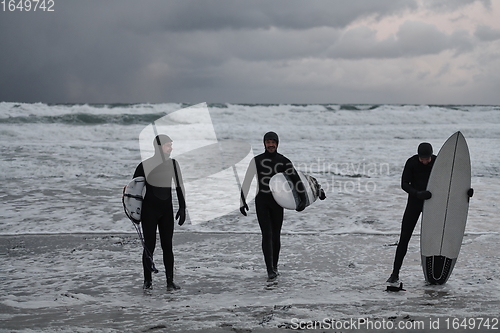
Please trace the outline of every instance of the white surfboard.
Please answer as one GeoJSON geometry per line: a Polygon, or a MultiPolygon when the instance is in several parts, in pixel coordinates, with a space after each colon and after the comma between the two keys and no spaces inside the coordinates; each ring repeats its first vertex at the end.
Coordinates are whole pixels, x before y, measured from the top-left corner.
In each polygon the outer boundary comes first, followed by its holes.
{"type": "Polygon", "coordinates": [[[466,224],[469,204],[468,191],[471,187],[471,169],[469,152],[465,137],[459,132],[455,132],[444,144],[438,154],[430,175],[427,190],[432,193],[432,197],[424,202],[421,226],[421,251],[422,265],[426,281],[431,284],[444,284],[448,279],[455,265],[461,246],[466,224]]]}
{"type": "MultiPolygon", "coordinates": [[[[296,189],[292,185],[292,183],[287,174],[282,173],[278,173],[271,178],[269,184],[270,189],[275,200],[280,206],[286,209],[295,210],[301,201],[296,189]]],[[[306,207],[316,201],[319,195],[320,186],[314,177],[305,175],[301,172],[297,171],[306,190],[306,207]]]]}
{"type": "Polygon", "coordinates": [[[136,177],[130,181],[128,185],[124,189],[122,199],[123,206],[127,217],[135,223],[140,223],[141,219],[141,215],[142,203],[145,193],[146,188],[145,185],[145,177],[136,177]]]}

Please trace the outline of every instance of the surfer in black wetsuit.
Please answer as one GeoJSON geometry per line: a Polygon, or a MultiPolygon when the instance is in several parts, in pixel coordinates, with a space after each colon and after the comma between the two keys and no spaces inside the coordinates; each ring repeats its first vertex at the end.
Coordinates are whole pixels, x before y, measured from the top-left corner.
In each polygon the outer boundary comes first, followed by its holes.
{"type": "Polygon", "coordinates": [[[275,280],[278,275],[278,264],[280,248],[280,236],[283,220],[284,211],[282,207],[277,204],[273,197],[269,187],[269,182],[272,176],[281,172],[287,173],[290,177],[294,186],[297,188],[300,198],[300,203],[296,210],[301,211],[305,208],[306,202],[305,189],[291,161],[281,154],[277,152],[279,141],[278,135],[273,132],[267,132],[264,137],[265,152],[255,157],[251,162],[246,174],[242,187],[240,212],[246,216],[249,209],[245,199],[248,193],[253,178],[257,175],[258,185],[258,192],[255,198],[256,213],[262,234],[262,249],[264,256],[269,281],[275,280]]]}
{"type": "Polygon", "coordinates": [[[172,180],[175,180],[176,189],[179,206],[175,219],[179,219],[179,226],[184,224],[186,217],[186,206],[184,198],[184,190],[181,172],[178,162],[170,158],[170,154],[172,150],[172,140],[166,135],[159,135],[155,137],[153,144],[155,149],[154,156],[140,163],[137,167],[133,177],[137,177],[142,176],[146,178],[146,193],[142,203],[141,219],[145,245],[146,249],[144,250],[142,259],[144,272],[144,289],[152,289],[151,259],[155,249],[156,241],[156,231],[158,228],[163,254],[163,259],[166,272],[167,286],[167,290],[181,289],[178,285],[174,283],[173,279],[174,275],[174,258],[172,242],[174,227],[174,216],[172,198],[172,180]]]}
{"type": "Polygon", "coordinates": [[[408,198],[406,208],[403,217],[400,238],[397,246],[393,269],[391,275],[387,281],[389,283],[399,283],[399,272],[406,254],[409,242],[419,217],[423,208],[424,200],[432,198],[432,193],[426,190],[430,174],[436,158],[433,154],[433,150],[431,144],[425,142],[418,145],[418,154],[411,157],[406,162],[402,175],[401,188],[408,193],[408,198]]]}

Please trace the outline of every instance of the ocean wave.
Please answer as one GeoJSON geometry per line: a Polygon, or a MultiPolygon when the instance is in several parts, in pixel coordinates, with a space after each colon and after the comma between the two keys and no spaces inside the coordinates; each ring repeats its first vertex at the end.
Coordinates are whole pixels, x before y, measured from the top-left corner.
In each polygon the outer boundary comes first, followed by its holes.
{"type": "MultiPolygon", "coordinates": [[[[135,124],[146,124],[169,113],[191,106],[191,104],[180,103],[134,104],[57,104],[0,102],[0,124],[51,123],[56,123],[82,125],[96,125],[109,123],[122,125],[135,124]]],[[[410,112],[427,117],[430,111],[435,118],[438,111],[447,118],[461,112],[470,112],[483,113],[489,111],[496,113],[500,110],[500,106],[474,105],[417,105],[407,104],[403,105],[385,104],[257,104],[209,103],[208,107],[211,112],[218,113],[241,114],[246,115],[266,113],[302,113],[306,114],[317,113],[337,113],[342,114],[341,118],[354,118],[365,117],[370,114],[372,118],[391,118],[395,116],[405,119],[410,118],[406,113],[410,112]]]]}
{"type": "Polygon", "coordinates": [[[6,118],[0,118],[0,124],[21,124],[34,123],[51,124],[58,123],[70,125],[91,125],[110,124],[127,125],[148,124],[165,115],[165,113],[133,114],[102,114],[80,113],[72,113],[74,114],[69,114],[45,116],[38,116],[34,115],[24,116],[10,116],[6,118]]]}

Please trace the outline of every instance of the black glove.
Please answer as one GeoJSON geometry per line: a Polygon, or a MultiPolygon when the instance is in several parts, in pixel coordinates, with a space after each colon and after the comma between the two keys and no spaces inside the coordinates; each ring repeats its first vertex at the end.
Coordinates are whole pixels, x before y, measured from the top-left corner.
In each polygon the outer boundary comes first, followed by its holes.
{"type": "Polygon", "coordinates": [[[326,198],[326,197],[325,193],[323,189],[320,189],[319,194],[319,199],[321,200],[325,200],[326,198]]]}
{"type": "Polygon", "coordinates": [[[470,188],[467,192],[467,194],[469,198],[473,197],[474,193],[474,189],[472,188],[470,188]]]}
{"type": "Polygon", "coordinates": [[[179,224],[181,226],[183,225],[186,219],[186,213],[185,208],[179,208],[179,209],[176,215],[176,220],[179,219],[178,225],[179,224]]]}
{"type": "Polygon", "coordinates": [[[247,216],[246,210],[247,212],[249,209],[249,208],[246,202],[244,202],[242,206],[240,208],[241,215],[242,214],[245,216],[247,216]]]}
{"type": "Polygon", "coordinates": [[[182,226],[183,225],[186,219],[186,205],[183,193],[181,187],[176,187],[176,191],[179,205],[179,209],[176,215],[175,220],[179,219],[178,225],[182,226]]]}
{"type": "Polygon", "coordinates": [[[428,191],[419,191],[416,193],[416,197],[421,200],[427,200],[431,198],[432,197],[432,193],[428,191]]]}

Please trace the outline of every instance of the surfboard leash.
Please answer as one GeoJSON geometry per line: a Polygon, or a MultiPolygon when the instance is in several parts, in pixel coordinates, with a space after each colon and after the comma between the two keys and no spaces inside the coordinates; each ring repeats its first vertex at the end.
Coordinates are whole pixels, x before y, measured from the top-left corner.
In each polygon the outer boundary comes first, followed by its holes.
{"type": "Polygon", "coordinates": [[[150,252],[147,248],[145,244],[144,238],[139,226],[139,224],[132,222],[136,230],[140,240],[141,240],[141,243],[144,250],[144,253],[151,264],[151,266],[148,266],[148,268],[151,272],[156,273],[158,273],[159,272],[155,265],[153,261],[153,258],[150,252]]]}

